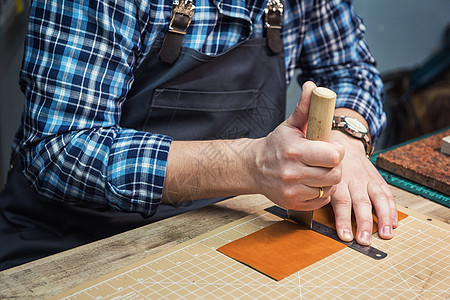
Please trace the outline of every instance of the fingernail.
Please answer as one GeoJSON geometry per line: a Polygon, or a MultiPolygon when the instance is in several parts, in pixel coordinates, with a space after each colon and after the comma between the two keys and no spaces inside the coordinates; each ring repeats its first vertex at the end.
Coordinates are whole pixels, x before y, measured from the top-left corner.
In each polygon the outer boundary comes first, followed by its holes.
{"type": "Polygon", "coordinates": [[[342,236],[344,237],[345,241],[349,241],[353,240],[353,236],[352,232],[348,229],[343,229],[342,232],[342,236]]]}
{"type": "Polygon", "coordinates": [[[391,236],[393,234],[392,227],[387,225],[386,227],[385,225],[382,229],[382,231],[383,235],[387,236],[391,236]]]}
{"type": "Polygon", "coordinates": [[[394,227],[397,227],[398,225],[398,219],[394,217],[392,219],[392,223],[394,227]]]}
{"type": "Polygon", "coordinates": [[[365,244],[370,244],[371,242],[371,236],[368,231],[363,231],[362,233],[361,231],[360,238],[361,242],[365,244]]]}

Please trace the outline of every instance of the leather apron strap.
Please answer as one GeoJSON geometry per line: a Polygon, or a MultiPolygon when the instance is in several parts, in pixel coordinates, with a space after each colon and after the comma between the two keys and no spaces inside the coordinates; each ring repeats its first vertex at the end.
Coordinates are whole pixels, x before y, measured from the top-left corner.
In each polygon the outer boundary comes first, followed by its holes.
{"type": "Polygon", "coordinates": [[[173,4],[173,8],[172,17],[170,24],[160,51],[160,57],[161,61],[171,64],[177,59],[180,52],[183,38],[186,33],[186,31],[189,26],[193,16],[195,7],[192,3],[192,0],[188,0],[184,1],[175,0],[173,4]]]}
{"type": "MultiPolygon", "coordinates": [[[[195,6],[193,5],[192,0],[174,0],[172,11],[172,18],[167,32],[163,41],[159,56],[160,60],[169,64],[173,64],[178,57],[181,51],[183,38],[190,24],[194,14],[195,6]]],[[[264,26],[266,31],[267,43],[269,49],[275,54],[279,54],[283,49],[283,44],[281,38],[281,33],[283,13],[283,9],[284,7],[281,0],[269,0],[264,10],[265,18],[264,26]]]]}

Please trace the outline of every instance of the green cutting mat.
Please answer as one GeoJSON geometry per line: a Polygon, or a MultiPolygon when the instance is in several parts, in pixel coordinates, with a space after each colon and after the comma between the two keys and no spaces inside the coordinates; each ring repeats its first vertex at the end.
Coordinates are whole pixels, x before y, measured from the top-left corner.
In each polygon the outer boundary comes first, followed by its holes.
{"type": "MultiPolygon", "coordinates": [[[[409,180],[400,176],[396,175],[392,173],[379,168],[377,168],[379,172],[386,181],[388,183],[395,186],[426,198],[450,208],[450,197],[442,193],[435,190],[409,180]]],[[[405,145],[433,135],[448,129],[449,127],[437,131],[405,142],[377,152],[372,155],[371,159],[372,163],[376,166],[376,160],[379,154],[386,152],[405,145]]]]}

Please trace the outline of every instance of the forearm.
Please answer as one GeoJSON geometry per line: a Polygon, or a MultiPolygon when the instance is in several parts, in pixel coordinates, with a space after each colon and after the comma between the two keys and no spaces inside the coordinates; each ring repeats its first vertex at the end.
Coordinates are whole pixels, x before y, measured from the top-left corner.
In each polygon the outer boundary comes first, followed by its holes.
{"type": "Polygon", "coordinates": [[[255,166],[255,148],[261,140],[247,139],[232,140],[194,141],[173,141],[170,149],[167,164],[167,168],[163,191],[163,203],[174,203],[198,199],[202,199],[216,197],[223,197],[241,194],[257,193],[257,191],[254,174],[255,166]]]}
{"type": "Polygon", "coordinates": [[[306,127],[307,113],[304,108],[308,106],[314,84],[310,83],[303,85],[302,98],[291,116],[267,136],[259,139],[248,139],[209,141],[173,142],[168,157],[166,177],[163,192],[163,202],[170,203],[195,199],[253,193],[263,194],[275,203],[288,209],[309,210],[319,208],[328,202],[341,178],[341,170],[340,163],[344,155],[343,147],[338,144],[307,140],[301,129],[306,127]],[[323,187],[325,191],[322,198],[317,198],[318,187],[323,187]]]}

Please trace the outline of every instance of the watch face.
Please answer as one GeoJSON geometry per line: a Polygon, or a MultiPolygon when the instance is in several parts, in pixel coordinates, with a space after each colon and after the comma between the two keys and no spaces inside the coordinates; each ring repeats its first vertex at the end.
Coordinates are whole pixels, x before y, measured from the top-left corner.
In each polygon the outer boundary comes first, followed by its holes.
{"type": "Polygon", "coordinates": [[[363,133],[367,133],[367,129],[366,128],[361,122],[356,119],[347,117],[345,120],[347,124],[348,127],[352,130],[356,132],[363,133]]]}

